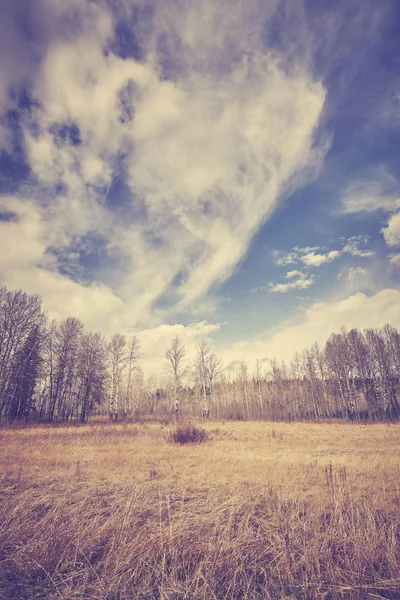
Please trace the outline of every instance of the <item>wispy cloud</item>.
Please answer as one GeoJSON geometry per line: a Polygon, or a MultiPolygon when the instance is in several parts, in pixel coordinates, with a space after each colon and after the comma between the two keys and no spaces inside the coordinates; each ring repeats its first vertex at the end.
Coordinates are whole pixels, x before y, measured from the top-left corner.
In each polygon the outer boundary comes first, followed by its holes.
{"type": "MultiPolygon", "coordinates": [[[[400,186],[396,179],[385,171],[381,171],[381,177],[379,180],[355,183],[347,190],[343,198],[342,205],[344,213],[373,212],[379,210],[390,214],[386,226],[380,230],[383,235],[386,242],[389,247],[400,245],[400,186]]],[[[353,255],[365,256],[367,254],[360,254],[361,250],[355,255],[353,250],[353,255]]],[[[344,251],[351,251],[351,248],[345,247],[344,251]]]]}
{"type": "Polygon", "coordinates": [[[343,326],[349,329],[356,327],[362,329],[366,327],[382,327],[389,322],[399,329],[400,325],[400,313],[398,309],[400,301],[400,291],[392,289],[386,289],[370,296],[363,293],[354,293],[343,299],[330,302],[316,302],[307,307],[295,320],[290,320],[282,324],[272,332],[268,332],[254,340],[237,342],[227,345],[224,349],[223,356],[227,364],[234,360],[246,360],[250,366],[255,365],[257,359],[265,357],[274,357],[280,360],[290,361],[296,351],[301,352],[304,348],[309,347],[316,342],[324,344],[333,331],[338,331],[343,326]]]}
{"type": "Polygon", "coordinates": [[[400,253],[393,253],[389,255],[390,262],[393,266],[398,267],[400,267],[400,253]]]}
{"type": "Polygon", "coordinates": [[[342,252],[349,254],[356,257],[367,257],[374,256],[375,252],[366,248],[369,240],[368,236],[354,236],[349,238],[343,248],[342,252]]]}
{"type": "MultiPolygon", "coordinates": [[[[359,182],[352,184],[343,197],[342,205],[344,213],[373,212],[380,210],[390,215],[386,226],[380,230],[383,235],[386,242],[389,247],[400,245],[400,186],[396,179],[385,171],[381,171],[381,178],[375,181],[359,182]]],[[[353,255],[364,256],[367,254],[360,254],[360,249],[356,255],[353,249],[353,255]]],[[[351,252],[351,247],[348,246],[343,250],[351,252]]]]}
{"type": "MultiPolygon", "coordinates": [[[[57,30],[73,16],[75,27],[54,40],[48,35],[46,51],[32,75],[31,93],[36,102],[23,116],[21,123],[26,153],[32,175],[31,187],[19,193],[19,199],[36,215],[29,236],[38,253],[29,254],[18,273],[11,258],[2,279],[25,288],[33,288],[37,273],[53,282],[41,290],[46,302],[55,303],[66,289],[80,297],[88,294],[89,284],[99,285],[115,304],[123,303],[126,321],[136,323],[145,321],[156,300],[165,294],[175,294],[175,303],[182,309],[204,296],[212,286],[227,279],[247,250],[251,238],[275,208],[284,192],[303,181],[310,168],[318,167],[326,150],[314,145],[314,135],[325,101],[325,87],[313,79],[305,56],[298,56],[296,68],[286,69],[283,54],[264,51],[262,39],[263,29],[275,8],[262,2],[213,2],[206,0],[200,3],[168,2],[155,4],[145,35],[138,24],[136,33],[143,44],[141,61],[112,52],[116,23],[114,14],[104,5],[74,3],[51,9],[45,20],[57,30]],[[71,272],[59,268],[64,255],[79,264],[80,254],[71,254],[85,239],[102,239],[105,259],[86,284],[70,279],[71,272]],[[124,195],[117,191],[117,181],[123,181],[124,195]],[[42,260],[52,256],[52,270],[42,260]]],[[[127,4],[128,23],[132,15],[127,4]]],[[[7,79],[5,87],[16,83],[7,79]]],[[[8,222],[1,227],[10,232],[8,222]]]]}
{"type": "MultiPolygon", "coordinates": [[[[374,252],[365,247],[369,240],[368,236],[353,236],[344,241],[341,249],[326,251],[322,248],[318,247],[293,247],[288,253],[284,253],[274,250],[273,255],[275,260],[275,264],[279,266],[285,266],[293,264],[303,265],[310,268],[316,268],[331,263],[340,257],[345,254],[349,254],[355,257],[369,257],[374,255],[374,252]]],[[[295,270],[290,273],[299,273],[295,270]]]]}
{"type": "Polygon", "coordinates": [[[276,293],[285,293],[291,290],[298,289],[306,289],[312,285],[314,281],[314,277],[311,275],[307,275],[298,271],[292,271],[286,274],[286,278],[292,280],[285,283],[276,283],[278,284],[270,283],[269,286],[271,292],[276,293]],[[292,278],[297,277],[294,279],[292,278]]]}
{"type": "Polygon", "coordinates": [[[300,261],[304,263],[307,266],[314,267],[318,267],[324,264],[330,263],[340,256],[341,252],[337,250],[333,250],[324,254],[322,253],[308,252],[300,256],[300,261]]]}
{"type": "Polygon", "coordinates": [[[371,273],[364,267],[345,267],[340,270],[337,276],[338,281],[342,281],[343,290],[346,294],[350,293],[352,294],[356,292],[366,291],[371,292],[374,288],[373,281],[371,277],[371,273]]]}
{"type": "Polygon", "coordinates": [[[341,211],[345,214],[364,212],[372,212],[380,210],[386,212],[393,212],[400,208],[400,191],[398,183],[394,177],[384,169],[380,169],[376,179],[366,180],[359,180],[351,183],[344,192],[341,203],[341,211]]]}
{"type": "Polygon", "coordinates": [[[277,266],[297,265],[305,270],[295,269],[289,271],[284,275],[284,279],[291,281],[277,283],[271,282],[268,286],[271,292],[278,293],[284,293],[296,289],[305,289],[311,286],[315,282],[315,277],[312,270],[329,264],[347,254],[356,257],[365,258],[373,256],[374,252],[366,248],[369,240],[368,236],[354,236],[342,240],[342,248],[328,251],[318,246],[294,247],[287,253],[276,251],[272,252],[277,266]]]}
{"type": "Polygon", "coordinates": [[[293,264],[298,262],[298,253],[297,251],[286,253],[282,253],[278,251],[274,251],[273,254],[275,261],[275,263],[279,266],[285,266],[293,264]]]}
{"type": "Polygon", "coordinates": [[[327,252],[323,252],[323,249],[319,247],[294,247],[289,253],[283,253],[275,252],[274,255],[276,264],[280,266],[285,266],[291,264],[301,264],[307,267],[318,267],[324,264],[327,264],[333,261],[340,256],[341,251],[333,250],[327,252]]]}

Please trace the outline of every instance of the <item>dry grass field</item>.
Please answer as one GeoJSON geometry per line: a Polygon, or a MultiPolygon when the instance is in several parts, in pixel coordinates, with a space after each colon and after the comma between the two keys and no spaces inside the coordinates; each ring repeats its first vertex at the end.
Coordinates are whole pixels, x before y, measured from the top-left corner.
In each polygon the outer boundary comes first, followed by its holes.
{"type": "Polygon", "coordinates": [[[96,424],[78,427],[34,427],[0,430],[0,598],[101,599],[113,600],[144,599],[320,599],[400,598],[400,425],[374,425],[228,422],[207,424],[209,439],[203,444],[177,445],[168,441],[169,426],[158,424],[96,424]]]}

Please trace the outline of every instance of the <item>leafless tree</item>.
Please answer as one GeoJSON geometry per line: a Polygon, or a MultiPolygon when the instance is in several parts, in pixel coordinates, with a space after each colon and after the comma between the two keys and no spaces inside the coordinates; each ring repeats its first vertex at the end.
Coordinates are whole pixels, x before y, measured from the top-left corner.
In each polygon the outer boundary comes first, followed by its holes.
{"type": "Polygon", "coordinates": [[[119,406],[119,397],[121,380],[123,371],[126,366],[129,357],[126,352],[126,338],[121,334],[114,334],[107,345],[110,374],[109,410],[110,419],[116,420],[118,418],[119,406]]]}
{"type": "MultiPolygon", "coordinates": [[[[138,336],[134,335],[129,342],[127,364],[127,375],[126,392],[124,400],[124,415],[126,416],[131,406],[132,394],[133,390],[134,374],[138,367],[138,362],[140,354],[139,352],[140,348],[140,342],[138,336]]],[[[137,414],[138,410],[138,405],[136,401],[134,409],[134,413],[137,414]]]]}
{"type": "Polygon", "coordinates": [[[3,285],[0,289],[0,418],[7,419],[11,414],[15,414],[15,407],[12,406],[15,400],[15,377],[19,376],[22,367],[20,363],[22,355],[27,353],[29,344],[32,340],[32,333],[35,329],[39,333],[45,324],[46,316],[42,308],[40,296],[27,294],[20,291],[9,291],[3,285]]]}
{"type": "Polygon", "coordinates": [[[56,420],[63,420],[71,415],[71,407],[74,403],[76,397],[74,387],[76,383],[76,372],[78,364],[78,355],[81,339],[83,332],[83,324],[76,318],[70,317],[60,323],[53,323],[49,329],[47,341],[47,354],[49,374],[49,408],[48,417],[50,421],[56,420]]]}
{"type": "Polygon", "coordinates": [[[245,410],[246,418],[250,417],[249,416],[249,393],[248,389],[249,385],[249,377],[248,366],[245,361],[241,361],[239,365],[239,370],[238,379],[240,387],[241,393],[241,399],[245,410]]]}
{"type": "Polygon", "coordinates": [[[399,411],[399,406],[396,394],[396,387],[394,384],[394,374],[395,362],[391,359],[390,346],[388,342],[388,329],[386,333],[373,329],[367,329],[365,333],[366,338],[371,354],[372,362],[374,366],[375,374],[379,389],[379,409],[384,414],[390,414],[397,415],[399,411]]]}
{"type": "Polygon", "coordinates": [[[185,347],[178,336],[175,336],[171,342],[171,346],[167,349],[165,354],[166,366],[166,370],[173,382],[175,394],[175,408],[176,416],[178,416],[179,408],[179,392],[188,371],[188,367],[186,363],[186,359],[187,351],[185,347]]]}
{"type": "Polygon", "coordinates": [[[222,365],[220,359],[213,353],[210,345],[207,341],[203,340],[197,346],[196,356],[194,362],[194,371],[195,381],[201,391],[202,401],[202,412],[204,418],[208,418],[210,414],[210,410],[214,384],[217,378],[220,374],[222,365]]]}
{"type": "Polygon", "coordinates": [[[106,392],[105,386],[107,374],[107,350],[105,341],[100,334],[89,332],[82,336],[79,354],[79,361],[78,374],[79,380],[78,389],[79,391],[77,401],[79,413],[79,421],[86,422],[90,413],[96,405],[102,404],[104,400],[106,392]]]}
{"type": "MultiPolygon", "coordinates": [[[[124,414],[139,408],[155,416],[166,416],[171,409],[171,394],[175,399],[176,415],[187,371],[186,348],[176,336],[164,355],[170,383],[159,374],[146,382],[138,364],[140,343],[136,335],[127,342],[123,335],[117,333],[107,343],[100,334],[85,331],[82,323],[74,317],[48,323],[39,297],[0,286],[0,417],[3,421],[24,418],[35,412],[38,418],[52,420],[76,419],[85,422],[94,411],[109,412],[112,419],[117,418],[122,400],[124,414]]],[[[187,402],[182,410],[194,415],[198,409],[196,398],[200,397],[203,415],[208,417],[212,408],[215,417],[242,418],[299,419],[341,417],[355,419],[365,418],[383,420],[400,418],[400,334],[393,326],[387,325],[382,329],[344,330],[332,334],[323,348],[315,344],[300,355],[296,354],[288,367],[271,358],[268,374],[258,362],[251,381],[247,364],[235,359],[223,374],[221,362],[207,341],[198,343],[194,365],[195,388],[186,387],[187,402]]]]}
{"type": "Polygon", "coordinates": [[[24,418],[28,419],[30,413],[35,407],[34,400],[36,388],[42,362],[41,353],[41,346],[43,337],[42,330],[39,326],[33,327],[21,348],[17,350],[13,363],[12,372],[8,390],[9,404],[9,420],[24,418]]]}
{"type": "Polygon", "coordinates": [[[266,377],[262,365],[262,361],[259,359],[257,359],[253,377],[254,395],[257,400],[258,413],[258,417],[261,418],[263,413],[263,398],[262,387],[263,381],[266,377]]]}

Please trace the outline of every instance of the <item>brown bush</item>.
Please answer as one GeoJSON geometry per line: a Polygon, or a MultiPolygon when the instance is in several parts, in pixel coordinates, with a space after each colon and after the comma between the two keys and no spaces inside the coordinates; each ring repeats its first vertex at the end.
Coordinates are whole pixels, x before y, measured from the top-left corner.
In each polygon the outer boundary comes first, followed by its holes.
{"type": "Polygon", "coordinates": [[[190,423],[176,425],[175,429],[170,432],[168,436],[168,440],[173,443],[181,444],[196,443],[202,443],[206,442],[209,438],[208,432],[203,428],[202,428],[190,423]]]}

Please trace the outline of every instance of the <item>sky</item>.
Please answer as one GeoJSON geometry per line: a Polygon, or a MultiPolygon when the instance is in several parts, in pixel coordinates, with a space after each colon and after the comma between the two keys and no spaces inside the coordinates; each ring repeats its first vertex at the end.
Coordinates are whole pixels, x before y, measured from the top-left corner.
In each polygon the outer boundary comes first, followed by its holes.
{"type": "Polygon", "coordinates": [[[295,352],[327,338],[341,327],[380,327],[388,322],[400,328],[400,5],[397,0],[336,0],[193,0],[35,0],[1,0],[0,13],[0,281],[11,288],[40,294],[51,318],[79,317],[88,328],[109,335],[118,332],[140,335],[143,365],[146,373],[159,372],[172,337],[178,334],[192,355],[199,340],[208,339],[228,369],[241,361],[289,360],[295,352]]]}

